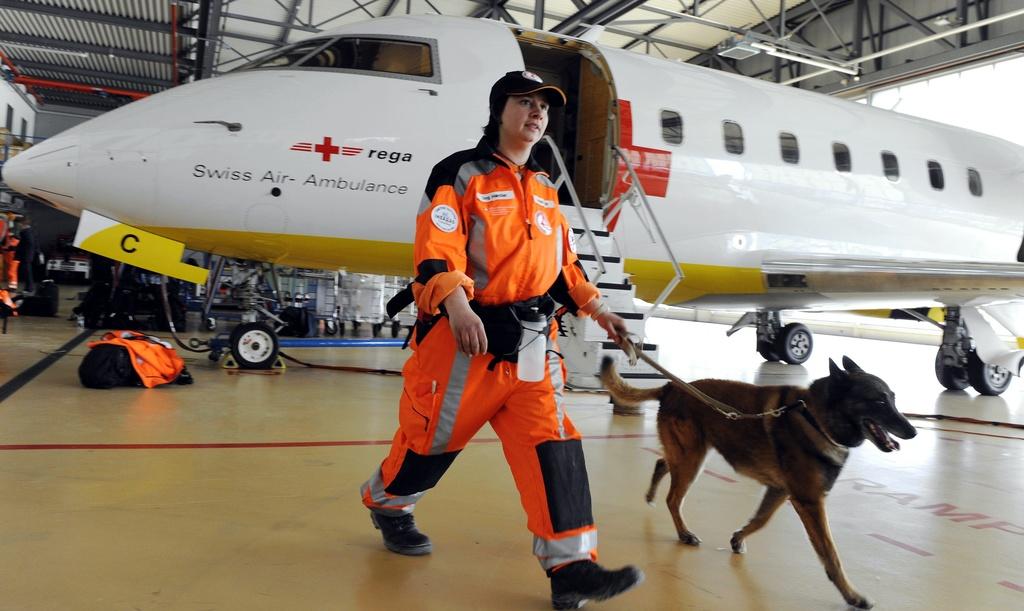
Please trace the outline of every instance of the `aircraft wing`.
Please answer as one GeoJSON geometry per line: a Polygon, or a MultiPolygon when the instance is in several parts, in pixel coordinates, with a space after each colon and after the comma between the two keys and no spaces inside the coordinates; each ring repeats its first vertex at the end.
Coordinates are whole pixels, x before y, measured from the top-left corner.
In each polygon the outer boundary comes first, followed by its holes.
{"type": "Polygon", "coordinates": [[[770,255],[763,260],[762,269],[766,291],[805,291],[823,294],[866,293],[905,295],[914,298],[928,297],[938,303],[948,305],[978,305],[1024,298],[1024,263],[855,258],[822,256],[789,258],[770,255]]]}
{"type": "Polygon", "coordinates": [[[758,294],[735,295],[707,294],[694,300],[693,306],[704,307],[838,310],[933,307],[952,305],[969,306],[989,306],[1002,303],[1024,302],[1024,263],[845,257],[824,255],[799,255],[771,252],[764,255],[760,269],[763,292],[758,294]]]}

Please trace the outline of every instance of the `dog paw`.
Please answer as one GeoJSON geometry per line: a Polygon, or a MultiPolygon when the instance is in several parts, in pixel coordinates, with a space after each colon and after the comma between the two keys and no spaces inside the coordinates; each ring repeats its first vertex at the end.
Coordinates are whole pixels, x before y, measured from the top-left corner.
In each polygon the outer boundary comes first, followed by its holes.
{"type": "Polygon", "coordinates": [[[846,600],[851,607],[859,609],[871,609],[874,605],[874,603],[865,597],[860,595],[856,595],[846,600]]]}
{"type": "Polygon", "coordinates": [[[681,542],[687,545],[696,546],[700,546],[701,540],[696,535],[692,533],[687,532],[685,533],[679,533],[678,537],[681,542]]]}
{"type": "Polygon", "coordinates": [[[738,534],[734,534],[730,540],[730,544],[733,552],[738,554],[742,554],[746,552],[746,546],[744,540],[739,537],[738,534]]]}

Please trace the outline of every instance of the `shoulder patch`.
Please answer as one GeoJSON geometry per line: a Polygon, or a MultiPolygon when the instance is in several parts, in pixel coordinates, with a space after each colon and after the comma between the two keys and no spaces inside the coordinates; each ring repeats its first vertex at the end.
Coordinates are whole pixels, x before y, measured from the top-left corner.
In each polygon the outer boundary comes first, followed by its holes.
{"type": "Polygon", "coordinates": [[[568,246],[569,250],[573,253],[577,253],[577,246],[575,233],[571,227],[567,229],[568,246]]]}
{"type": "Polygon", "coordinates": [[[451,207],[447,205],[439,205],[434,208],[431,213],[431,219],[434,225],[440,230],[447,233],[454,232],[458,226],[459,220],[457,212],[451,207]]]}

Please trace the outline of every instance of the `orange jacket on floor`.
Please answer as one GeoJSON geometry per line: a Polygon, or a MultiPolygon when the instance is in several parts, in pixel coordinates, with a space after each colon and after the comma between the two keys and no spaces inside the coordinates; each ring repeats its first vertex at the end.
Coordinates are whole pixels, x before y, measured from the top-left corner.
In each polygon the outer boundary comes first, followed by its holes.
{"type": "Polygon", "coordinates": [[[109,344],[121,346],[127,349],[131,358],[132,365],[145,387],[150,388],[172,382],[180,375],[185,366],[184,362],[169,343],[152,336],[133,331],[112,331],[104,334],[100,340],[88,343],[89,349],[101,344],[109,344]]]}

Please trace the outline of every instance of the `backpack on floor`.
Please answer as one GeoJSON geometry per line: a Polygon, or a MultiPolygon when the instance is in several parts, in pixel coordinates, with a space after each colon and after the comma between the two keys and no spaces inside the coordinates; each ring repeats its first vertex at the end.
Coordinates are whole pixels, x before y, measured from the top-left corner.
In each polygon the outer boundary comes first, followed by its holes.
{"type": "Polygon", "coordinates": [[[78,370],[78,374],[82,385],[89,388],[104,389],[120,386],[141,386],[141,382],[132,364],[129,352],[126,347],[110,344],[99,344],[92,347],[82,360],[78,370]]]}
{"type": "Polygon", "coordinates": [[[79,369],[79,376],[84,386],[95,388],[107,388],[120,385],[153,387],[167,383],[191,384],[194,380],[185,367],[184,362],[169,343],[156,337],[128,330],[106,332],[100,340],[89,344],[90,350],[79,369]],[[94,353],[102,349],[103,355],[92,357],[94,353]],[[128,371],[123,367],[126,362],[128,371]]]}

